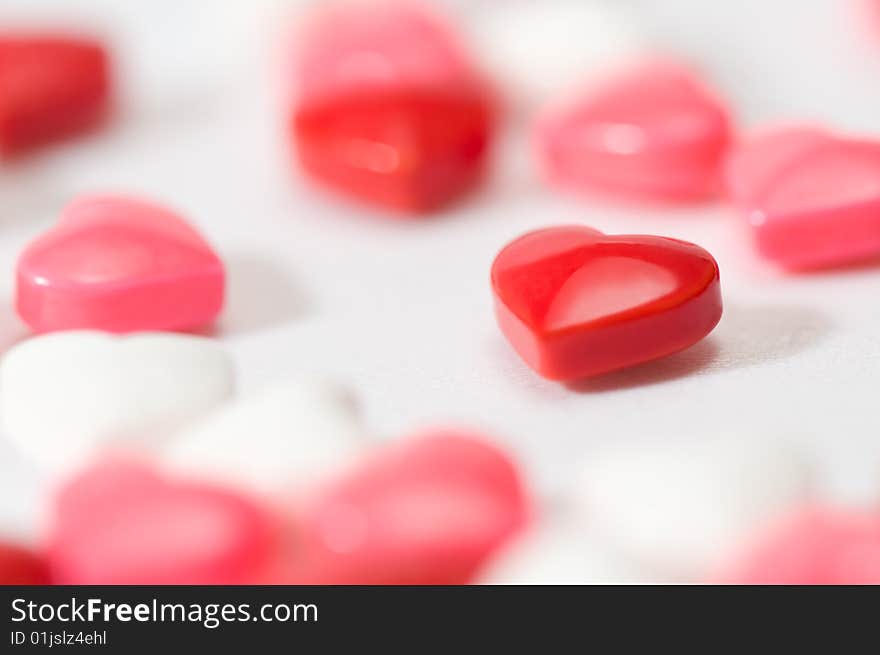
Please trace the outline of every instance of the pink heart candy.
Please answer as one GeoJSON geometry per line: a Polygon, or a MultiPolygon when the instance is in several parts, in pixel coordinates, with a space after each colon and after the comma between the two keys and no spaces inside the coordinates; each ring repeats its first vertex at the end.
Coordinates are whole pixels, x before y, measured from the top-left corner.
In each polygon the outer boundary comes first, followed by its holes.
{"type": "Polygon", "coordinates": [[[551,182],[579,190],[604,192],[626,197],[664,201],[685,201],[702,199],[717,191],[721,163],[731,138],[731,126],[725,108],[689,71],[670,64],[655,64],[632,69],[547,110],[539,121],[536,131],[536,150],[545,173],[551,182]]]}
{"type": "Polygon", "coordinates": [[[376,3],[336,3],[313,14],[296,43],[294,79],[300,101],[314,101],[338,94],[392,86],[422,88],[455,85],[474,76],[472,63],[450,29],[440,18],[413,4],[389,1],[376,3]]]}
{"type": "Polygon", "coordinates": [[[165,479],[146,467],[122,461],[110,461],[89,469],[61,489],[58,495],[48,543],[49,562],[54,581],[61,584],[241,584],[255,581],[269,559],[275,545],[275,525],[268,514],[245,498],[226,490],[202,484],[165,479]]]}
{"type": "Polygon", "coordinates": [[[802,511],[763,534],[747,549],[725,565],[713,582],[725,584],[806,584],[810,585],[841,584],[880,584],[880,512],[866,513],[819,507],[802,511]]]}
{"type": "Polygon", "coordinates": [[[729,197],[745,214],[757,248],[762,255],[786,268],[794,270],[825,267],[880,257],[880,142],[839,137],[819,128],[783,128],[754,137],[737,148],[727,164],[726,181],[729,197]]]}
{"type": "Polygon", "coordinates": [[[97,329],[115,332],[185,329],[199,327],[211,322],[222,308],[224,291],[224,268],[220,259],[194,228],[172,211],[144,201],[121,197],[87,196],[76,200],[64,209],[59,224],[30,244],[20,256],[17,267],[17,311],[24,321],[37,332],[77,329],[97,329]]]}
{"type": "Polygon", "coordinates": [[[517,471],[505,454],[478,438],[450,432],[437,432],[388,446],[340,479],[331,482],[301,507],[297,548],[293,551],[285,573],[281,574],[287,582],[313,584],[459,584],[469,582],[485,559],[525,524],[527,515],[525,494],[517,471]]]}

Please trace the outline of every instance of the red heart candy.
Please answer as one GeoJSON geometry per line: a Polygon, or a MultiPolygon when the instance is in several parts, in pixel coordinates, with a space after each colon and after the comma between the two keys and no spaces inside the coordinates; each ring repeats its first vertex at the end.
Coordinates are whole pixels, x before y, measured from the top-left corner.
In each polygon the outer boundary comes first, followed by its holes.
{"type": "Polygon", "coordinates": [[[722,584],[845,585],[880,584],[880,512],[865,513],[821,507],[804,510],[773,526],[724,566],[713,581],[722,584]]]}
{"type": "Polygon", "coordinates": [[[792,270],[832,266],[880,256],[880,142],[838,137],[828,132],[813,128],[788,128],[765,133],[746,142],[732,154],[727,170],[727,186],[730,197],[745,213],[758,250],[764,256],[792,270]]]}
{"type": "Polygon", "coordinates": [[[49,583],[48,569],[45,562],[35,554],[21,547],[5,543],[0,543],[0,585],[44,585],[49,583]]]}
{"type": "Polygon", "coordinates": [[[17,269],[17,310],[22,319],[37,332],[77,329],[97,329],[115,332],[195,328],[211,322],[222,308],[224,289],[224,267],[218,256],[196,231],[172,211],[143,201],[118,197],[82,197],[66,207],[58,225],[29,245],[19,258],[17,269]]]}
{"type": "Polygon", "coordinates": [[[304,503],[299,514],[298,547],[293,551],[283,579],[291,584],[459,584],[469,582],[485,559],[526,523],[528,510],[522,483],[512,462],[504,453],[480,438],[451,432],[438,432],[390,445],[326,487],[304,503]]]}
{"type": "Polygon", "coordinates": [[[482,177],[489,136],[490,114],[483,98],[467,89],[450,91],[438,93],[415,90],[402,90],[346,97],[325,105],[299,109],[294,118],[294,129],[299,157],[304,168],[315,177],[361,199],[404,212],[424,212],[439,208],[477,185],[482,177]]]}
{"type": "Polygon", "coordinates": [[[0,155],[13,155],[86,130],[98,124],[106,113],[109,102],[110,87],[108,58],[101,44],[91,40],[49,35],[17,35],[8,33],[0,36],[0,155]]]}
{"type": "Polygon", "coordinates": [[[725,109],[689,71],[665,64],[648,66],[630,70],[598,87],[547,110],[539,122],[536,134],[537,153],[547,177],[553,182],[577,189],[604,192],[641,199],[684,201],[707,197],[717,190],[721,163],[731,138],[731,125],[725,109]]]}
{"type": "Polygon", "coordinates": [[[654,236],[606,235],[584,226],[553,227],[529,233],[508,244],[494,260],[491,273],[497,320],[502,331],[526,363],[545,378],[570,382],[664,356],[688,347],[706,336],[720,320],[722,309],[718,266],[710,254],[696,245],[674,239],[654,236]]]}
{"type": "Polygon", "coordinates": [[[314,20],[299,54],[299,96],[292,108],[291,130],[302,167],[318,180],[368,202],[403,211],[420,212],[438,208],[475,186],[482,177],[493,124],[493,110],[488,92],[445,27],[422,10],[395,4],[338,7],[314,20]]]}
{"type": "Polygon", "coordinates": [[[62,489],[57,498],[48,549],[52,578],[59,584],[242,584],[255,580],[271,556],[274,546],[274,523],[261,508],[235,493],[202,484],[167,480],[145,467],[123,462],[108,462],[86,471],[62,489]]]}

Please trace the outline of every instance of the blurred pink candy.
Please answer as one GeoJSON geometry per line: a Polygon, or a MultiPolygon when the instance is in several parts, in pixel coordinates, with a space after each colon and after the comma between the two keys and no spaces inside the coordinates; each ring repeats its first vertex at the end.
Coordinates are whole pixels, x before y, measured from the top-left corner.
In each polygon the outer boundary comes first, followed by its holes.
{"type": "Polygon", "coordinates": [[[242,584],[255,581],[275,548],[276,525],[271,515],[248,499],[228,490],[204,484],[164,478],[143,465],[121,461],[108,461],[83,472],[59,491],[55,504],[48,545],[49,561],[53,582],[61,584],[242,584]]]}
{"type": "Polygon", "coordinates": [[[547,109],[538,124],[536,131],[536,151],[545,174],[552,183],[582,191],[603,193],[639,200],[681,202],[705,199],[718,191],[721,165],[731,139],[731,125],[726,108],[689,70],[676,65],[664,63],[631,67],[547,109]]]}
{"type": "Polygon", "coordinates": [[[839,136],[818,127],[789,127],[764,132],[746,141],[733,152],[727,165],[726,182],[729,197],[744,213],[758,251],[765,257],[788,269],[796,270],[834,266],[880,257],[880,142],[839,136]]]}
{"type": "Polygon", "coordinates": [[[841,585],[854,584],[880,584],[880,511],[865,512],[825,507],[815,507],[804,510],[760,535],[750,546],[728,562],[714,578],[713,582],[725,584],[841,585]]]}
{"type": "Polygon", "coordinates": [[[220,259],[198,232],[173,211],[143,200],[108,196],[83,196],[65,208],[58,224],[29,245],[19,257],[17,268],[17,311],[24,321],[37,332],[79,329],[97,329],[121,333],[135,331],[197,328],[211,322],[221,310],[224,293],[224,266],[220,259]]]}
{"type": "Polygon", "coordinates": [[[443,431],[430,433],[385,447],[305,501],[299,512],[299,544],[279,579],[289,583],[324,584],[458,584],[470,582],[486,559],[526,523],[528,512],[526,496],[520,476],[508,456],[478,436],[443,431]]]}
{"type": "Polygon", "coordinates": [[[331,96],[365,90],[374,91],[390,87],[433,88],[456,85],[475,76],[475,67],[451,27],[438,16],[417,3],[390,0],[370,3],[332,2],[310,16],[301,30],[292,54],[294,91],[299,102],[313,102],[331,96]]]}

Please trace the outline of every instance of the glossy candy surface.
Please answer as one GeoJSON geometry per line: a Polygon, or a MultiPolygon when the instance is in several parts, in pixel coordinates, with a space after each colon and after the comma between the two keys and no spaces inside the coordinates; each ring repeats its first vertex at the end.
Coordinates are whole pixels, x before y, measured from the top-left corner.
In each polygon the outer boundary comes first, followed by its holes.
{"type": "Polygon", "coordinates": [[[347,194],[384,207],[407,212],[428,211],[442,206],[476,185],[482,176],[492,129],[493,113],[489,94],[446,26],[416,6],[393,2],[365,5],[334,6],[318,14],[303,34],[295,73],[298,93],[292,111],[291,126],[298,155],[303,168],[315,178],[347,194]]]}
{"type": "Polygon", "coordinates": [[[774,130],[755,136],[737,148],[728,162],[726,179],[729,196],[745,215],[757,248],[762,255],[786,268],[794,270],[834,266],[880,257],[880,142],[838,136],[818,127],[793,127],[774,130]]]}
{"type": "Polygon", "coordinates": [[[539,121],[536,133],[536,148],[544,173],[552,183],[582,191],[615,195],[631,199],[675,202],[705,199],[718,191],[721,165],[731,139],[731,126],[725,108],[689,71],[670,65],[648,65],[627,70],[584,92],[549,108],[539,121]]]}
{"type": "Polygon", "coordinates": [[[765,531],[747,548],[741,552],[721,570],[712,582],[725,584],[841,585],[880,585],[880,512],[875,508],[869,511],[814,507],[802,511],[765,531]]]}
{"type": "Polygon", "coordinates": [[[166,479],[141,465],[118,461],[104,463],[85,471],[59,491],[49,541],[49,558],[53,579],[60,584],[244,584],[254,580],[272,553],[275,538],[273,521],[259,506],[231,491],[198,483],[166,479]]]}
{"type": "Polygon", "coordinates": [[[89,129],[100,123],[107,112],[110,92],[109,65],[108,58],[101,44],[93,40],[71,37],[0,32],[0,156],[16,155],[89,129]]]}
{"type": "Polygon", "coordinates": [[[48,568],[43,560],[34,553],[22,547],[0,542],[0,585],[40,585],[49,584],[48,568]]]}
{"type": "Polygon", "coordinates": [[[454,432],[435,432],[390,445],[330,483],[301,507],[299,542],[284,578],[293,583],[342,584],[457,584],[470,582],[482,563],[526,523],[528,511],[524,490],[516,468],[504,453],[477,437],[454,432]]]}
{"type": "Polygon", "coordinates": [[[499,327],[525,362],[539,374],[552,380],[573,381],[671,354],[696,343],[712,330],[721,317],[722,308],[718,266],[709,253],[695,245],[666,237],[605,235],[588,227],[566,226],[538,230],[518,238],[501,251],[492,265],[491,278],[499,327]]]}
{"type": "Polygon", "coordinates": [[[224,293],[224,267],[217,255],[196,231],[174,212],[146,201],[110,196],[85,196],[66,206],[57,225],[28,246],[19,258],[17,269],[17,311],[24,321],[37,332],[80,329],[97,329],[114,332],[196,328],[210,323],[221,310],[224,293]]]}

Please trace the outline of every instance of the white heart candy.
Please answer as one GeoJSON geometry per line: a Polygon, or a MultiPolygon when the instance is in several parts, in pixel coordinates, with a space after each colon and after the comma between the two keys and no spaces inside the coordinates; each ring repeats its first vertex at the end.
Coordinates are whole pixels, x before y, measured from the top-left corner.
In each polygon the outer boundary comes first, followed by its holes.
{"type": "Polygon", "coordinates": [[[661,440],[623,445],[598,453],[582,468],[575,498],[591,528],[626,554],[668,576],[684,580],[699,580],[715,560],[753,530],[772,520],[807,497],[812,487],[812,471],[798,451],[778,441],[732,435],[697,441],[684,442],[661,440]]]}
{"type": "Polygon", "coordinates": [[[165,466],[180,473],[236,484],[264,493],[275,493],[308,484],[335,468],[347,464],[365,445],[361,423],[352,399],[342,390],[324,380],[312,379],[287,382],[220,408],[194,425],[182,431],[169,444],[163,459],[165,466]]]}
{"type": "Polygon", "coordinates": [[[473,40],[489,70],[515,104],[528,108],[552,99],[559,93],[569,93],[573,87],[627,61],[637,58],[646,51],[645,41],[631,16],[611,3],[600,4],[589,0],[544,0],[537,2],[519,0],[486,7],[470,24],[473,28],[473,40]]]}
{"type": "Polygon", "coordinates": [[[485,584],[646,584],[654,581],[632,563],[594,538],[587,535],[581,527],[570,521],[553,520],[545,524],[540,524],[503,549],[487,566],[480,581],[485,584]]]}
{"type": "Polygon", "coordinates": [[[69,331],[32,338],[11,349],[0,362],[0,410],[5,433],[25,453],[38,462],[59,472],[65,472],[81,465],[102,449],[139,448],[159,442],[180,426],[229,398],[233,391],[233,366],[230,358],[217,342],[203,337],[166,333],[144,333],[127,336],[117,336],[95,331],[69,331]]]}

